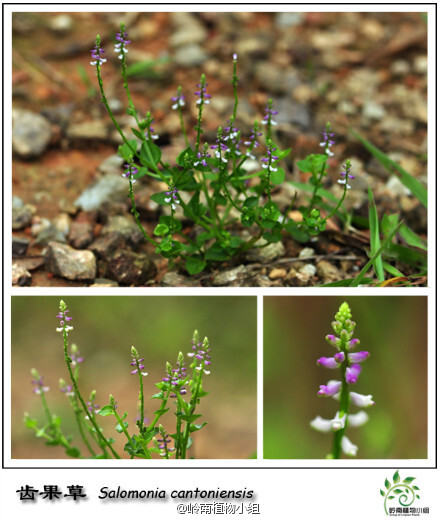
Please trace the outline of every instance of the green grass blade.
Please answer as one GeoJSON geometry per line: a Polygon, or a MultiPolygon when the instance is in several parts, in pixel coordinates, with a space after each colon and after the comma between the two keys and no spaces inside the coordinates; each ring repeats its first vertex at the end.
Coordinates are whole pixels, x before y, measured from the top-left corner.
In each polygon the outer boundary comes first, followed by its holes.
{"type": "Polygon", "coordinates": [[[383,264],[384,270],[394,277],[405,277],[398,269],[389,264],[385,262],[383,262],[383,264]]]}
{"type": "Polygon", "coordinates": [[[415,232],[405,225],[403,225],[399,231],[399,235],[405,240],[408,245],[423,249],[423,250],[427,251],[427,247],[426,242],[421,239],[415,232]]]}
{"type": "MultiPolygon", "coordinates": [[[[377,252],[380,248],[381,244],[380,239],[379,225],[379,221],[376,207],[373,194],[370,187],[368,187],[369,209],[369,218],[370,238],[371,252],[377,252]]],[[[379,254],[373,263],[374,269],[378,278],[380,282],[384,281],[385,277],[382,258],[379,254]]]]}
{"type": "MultiPolygon", "coordinates": [[[[320,285],[320,287],[349,287],[354,280],[355,279],[345,279],[347,280],[342,280],[320,285]]],[[[358,284],[370,284],[373,282],[371,278],[363,278],[361,282],[358,284]]]]}
{"type": "Polygon", "coordinates": [[[378,250],[374,254],[359,273],[354,280],[350,284],[351,287],[355,287],[359,285],[363,279],[366,273],[372,265],[377,258],[377,257],[381,255],[383,251],[387,248],[393,238],[403,223],[403,220],[396,225],[388,236],[384,239],[382,244],[378,250]]]}
{"type": "Polygon", "coordinates": [[[427,209],[427,189],[415,178],[404,169],[397,163],[389,158],[386,154],[381,151],[365,138],[353,131],[351,131],[352,133],[364,146],[380,163],[392,173],[397,175],[403,183],[420,202],[427,209]]]}

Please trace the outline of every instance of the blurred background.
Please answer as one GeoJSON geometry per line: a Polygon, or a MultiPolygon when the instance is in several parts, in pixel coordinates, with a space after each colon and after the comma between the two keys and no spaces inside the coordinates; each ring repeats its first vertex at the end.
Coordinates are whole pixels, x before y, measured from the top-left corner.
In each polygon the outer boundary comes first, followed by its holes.
{"type": "MultiPolygon", "coordinates": [[[[69,335],[69,343],[76,343],[85,360],[80,367],[80,389],[86,398],[93,389],[97,390],[96,403],[102,407],[107,404],[110,392],[118,402],[119,412],[128,411],[129,433],[136,433],[135,419],[138,414],[137,403],[139,382],[137,376],[132,376],[130,349],[134,345],[145,360],[146,371],[150,373],[144,380],[144,394],[148,398],[159,391],[154,385],[165,377],[165,362],[175,363],[179,350],[185,354],[191,351],[191,341],[194,330],[198,330],[201,337],[208,336],[212,350],[212,373],[204,377],[204,389],[209,392],[197,410],[209,424],[195,434],[190,456],[195,458],[226,459],[244,459],[252,457],[256,446],[256,297],[77,297],[63,297],[73,318],[74,329],[69,335]]],[[[60,377],[68,381],[68,373],[64,363],[62,335],[54,330],[58,327],[59,297],[12,297],[12,458],[66,458],[62,447],[47,447],[42,440],[36,439],[33,432],[25,427],[23,421],[24,411],[44,422],[40,398],[32,392],[30,369],[35,367],[44,377],[44,383],[51,388],[46,397],[52,411],[63,418],[64,434],[74,433],[77,445],[82,448],[68,400],[59,390],[58,381],[60,377]]],[[[115,446],[122,455],[125,437],[114,430],[114,417],[99,417],[107,436],[114,436],[117,441],[115,446]]],[[[175,428],[175,417],[171,410],[162,419],[163,426],[173,434],[175,428]]],[[[146,400],[146,416],[151,419],[159,404],[157,400],[146,400]]]]}
{"type": "MultiPolygon", "coordinates": [[[[359,349],[370,352],[370,358],[365,361],[358,382],[351,390],[363,394],[372,394],[375,405],[367,409],[370,419],[363,427],[348,429],[346,433],[350,440],[359,447],[358,459],[427,459],[427,297],[356,297],[264,297],[264,457],[272,459],[323,459],[331,450],[332,434],[316,432],[308,423],[318,415],[326,419],[334,418],[338,403],[330,398],[317,397],[318,386],[339,377],[338,370],[330,370],[317,366],[316,361],[321,357],[331,357],[335,352],[325,339],[326,335],[332,333],[331,323],[342,302],[347,301],[352,310],[352,319],[356,322],[355,337],[360,339],[359,349]]],[[[351,412],[360,410],[354,407],[351,412]]]]}

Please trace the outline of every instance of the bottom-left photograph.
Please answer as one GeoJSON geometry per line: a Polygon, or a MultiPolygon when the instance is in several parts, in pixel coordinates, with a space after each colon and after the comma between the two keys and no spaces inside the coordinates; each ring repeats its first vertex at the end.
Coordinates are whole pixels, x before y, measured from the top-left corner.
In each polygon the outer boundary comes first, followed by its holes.
{"type": "Polygon", "coordinates": [[[256,459],[257,435],[257,297],[136,296],[132,297],[106,296],[15,296],[11,304],[11,459],[256,459]]]}

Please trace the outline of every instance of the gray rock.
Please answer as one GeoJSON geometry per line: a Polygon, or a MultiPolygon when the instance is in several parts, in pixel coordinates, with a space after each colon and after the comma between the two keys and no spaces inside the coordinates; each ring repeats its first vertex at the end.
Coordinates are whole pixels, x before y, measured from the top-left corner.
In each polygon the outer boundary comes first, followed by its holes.
{"type": "Polygon", "coordinates": [[[196,282],[192,279],[184,276],[174,271],[166,273],[162,279],[161,284],[168,287],[189,287],[198,286],[196,282]]]}
{"type": "Polygon", "coordinates": [[[57,275],[70,280],[90,280],[95,278],[96,274],[96,259],[94,254],[88,250],[76,250],[67,245],[51,241],[45,254],[45,261],[47,270],[57,275]]]}
{"type": "Polygon", "coordinates": [[[181,47],[177,49],[174,55],[174,60],[177,66],[190,67],[201,65],[207,60],[207,55],[203,48],[196,44],[190,44],[181,47]]]}
{"type": "Polygon", "coordinates": [[[113,256],[116,251],[120,250],[125,247],[125,241],[122,235],[114,232],[100,237],[90,244],[89,249],[99,258],[103,259],[107,259],[113,256]]]}
{"type": "Polygon", "coordinates": [[[315,266],[311,264],[306,264],[306,265],[301,268],[300,267],[299,273],[307,277],[313,277],[316,273],[317,269],[316,266],[315,266]]]}
{"type": "Polygon", "coordinates": [[[323,284],[325,284],[341,280],[343,277],[342,272],[330,262],[326,260],[321,260],[316,264],[317,273],[323,284]]]}
{"type": "Polygon", "coordinates": [[[54,17],[49,20],[49,26],[51,30],[62,35],[71,30],[73,26],[73,21],[72,17],[66,14],[61,14],[54,17]]]}
{"type": "Polygon", "coordinates": [[[33,224],[31,230],[33,236],[36,237],[35,244],[45,245],[52,242],[66,243],[66,236],[52,223],[46,218],[42,218],[41,220],[33,224]]]}
{"type": "Polygon", "coordinates": [[[119,215],[109,217],[106,225],[102,228],[101,235],[103,236],[114,233],[120,234],[126,241],[130,246],[136,246],[140,244],[143,240],[143,236],[133,218],[119,215]]]}
{"type": "Polygon", "coordinates": [[[94,239],[94,229],[92,224],[87,222],[73,222],[70,229],[69,242],[74,248],[78,249],[82,249],[86,247],[92,243],[94,239]]]}
{"type": "Polygon", "coordinates": [[[45,260],[43,256],[36,256],[34,257],[30,257],[18,259],[14,260],[14,264],[17,266],[22,268],[30,272],[39,268],[41,268],[44,266],[45,260]]]}
{"type": "Polygon", "coordinates": [[[305,14],[298,12],[278,12],[275,16],[275,23],[277,26],[282,28],[287,27],[291,27],[303,24],[305,14]]]}
{"type": "Polygon", "coordinates": [[[83,191],[79,197],[75,202],[76,206],[86,211],[97,210],[106,202],[118,200],[119,201],[125,201],[128,193],[128,182],[120,175],[108,174],[98,180],[95,184],[83,191]]]}
{"type": "Polygon", "coordinates": [[[277,100],[274,108],[280,113],[274,117],[274,118],[277,123],[289,123],[298,125],[304,128],[309,128],[311,124],[311,118],[309,109],[307,104],[294,101],[288,97],[284,97],[277,100]]]}
{"type": "Polygon", "coordinates": [[[40,156],[46,149],[49,144],[52,137],[52,133],[50,123],[42,116],[27,110],[17,109],[12,109],[12,144],[13,152],[19,156],[28,159],[40,156]]]}
{"type": "Polygon", "coordinates": [[[67,127],[66,134],[69,139],[84,140],[107,140],[109,136],[110,131],[108,125],[104,121],[100,120],[91,121],[79,123],[72,123],[67,127]]]}
{"type": "Polygon", "coordinates": [[[59,214],[53,219],[52,223],[58,231],[60,231],[65,238],[69,235],[70,231],[71,224],[71,220],[70,216],[66,213],[65,214],[64,212],[59,214]]]}
{"type": "Polygon", "coordinates": [[[117,287],[119,286],[117,282],[109,279],[103,278],[97,278],[93,284],[89,286],[92,287],[117,287]]]}
{"type": "Polygon", "coordinates": [[[269,62],[259,62],[256,66],[256,77],[261,86],[273,93],[284,94],[290,92],[301,84],[300,80],[296,72],[292,69],[282,68],[269,62]]]}
{"type": "Polygon", "coordinates": [[[218,273],[214,278],[212,282],[213,286],[243,286],[243,280],[249,277],[249,272],[247,268],[243,265],[239,265],[238,267],[218,273]]]}
{"type": "MultiPolygon", "coordinates": [[[[275,243],[271,243],[265,247],[261,248],[250,249],[246,255],[246,259],[250,261],[255,262],[265,263],[271,261],[284,255],[285,253],[285,248],[281,241],[275,243]]],[[[264,244],[266,240],[260,239],[256,244],[264,244]]]]}
{"type": "Polygon", "coordinates": [[[107,158],[98,166],[98,170],[100,173],[105,175],[110,174],[120,176],[122,176],[123,169],[122,168],[124,163],[124,159],[117,155],[112,155],[107,158]]]}
{"type": "Polygon", "coordinates": [[[33,214],[35,210],[33,206],[28,205],[18,206],[13,205],[12,210],[12,230],[20,230],[27,227],[31,224],[33,214]]]}
{"type": "Polygon", "coordinates": [[[307,247],[303,249],[300,252],[298,257],[301,258],[307,258],[312,256],[316,254],[315,253],[314,249],[307,247]]]}
{"type": "Polygon", "coordinates": [[[12,285],[19,286],[30,286],[32,281],[32,277],[29,271],[22,267],[16,264],[12,264],[12,285]]]}
{"type": "Polygon", "coordinates": [[[155,264],[144,254],[138,254],[131,251],[120,251],[109,259],[107,268],[109,277],[116,280],[120,284],[127,286],[135,285],[136,286],[144,285],[156,276],[157,270],[155,264]]]}
{"type": "Polygon", "coordinates": [[[366,100],[363,106],[363,112],[362,110],[363,117],[369,120],[380,120],[386,116],[386,112],[383,106],[372,100],[366,100]]]}
{"type": "Polygon", "coordinates": [[[175,48],[179,48],[183,46],[187,46],[193,44],[202,44],[206,41],[207,33],[206,29],[202,26],[198,24],[192,24],[188,26],[184,26],[176,32],[172,34],[169,40],[170,45],[175,48]]]}
{"type": "Polygon", "coordinates": [[[25,256],[30,243],[30,240],[26,238],[17,237],[13,236],[12,239],[12,255],[13,257],[18,256],[25,256]]]}

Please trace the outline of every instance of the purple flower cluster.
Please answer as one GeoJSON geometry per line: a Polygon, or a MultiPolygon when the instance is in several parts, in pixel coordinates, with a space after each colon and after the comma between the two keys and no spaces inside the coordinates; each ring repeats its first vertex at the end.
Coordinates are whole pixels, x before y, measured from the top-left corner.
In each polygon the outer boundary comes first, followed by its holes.
{"type": "Polygon", "coordinates": [[[273,166],[273,162],[278,160],[279,158],[280,157],[276,156],[272,154],[277,150],[276,147],[272,147],[271,145],[267,146],[267,157],[265,157],[261,159],[262,167],[269,170],[271,172],[277,172],[278,169],[273,166]]]}
{"type": "Polygon", "coordinates": [[[331,152],[330,147],[336,143],[332,140],[332,139],[334,135],[331,131],[330,127],[330,123],[327,123],[326,128],[323,132],[323,140],[320,144],[324,149],[325,153],[329,156],[333,156],[334,154],[335,153],[331,152]]]}
{"type": "Polygon", "coordinates": [[[194,93],[194,94],[198,96],[199,98],[196,102],[197,105],[207,104],[211,103],[210,102],[211,95],[206,92],[207,85],[209,85],[204,81],[200,81],[202,82],[196,85],[200,89],[194,93]]]}
{"type": "Polygon", "coordinates": [[[45,392],[49,391],[49,387],[44,385],[43,378],[43,376],[39,376],[33,375],[36,377],[30,382],[34,385],[33,392],[39,395],[45,392]]]}
{"type": "MultiPolygon", "coordinates": [[[[319,387],[318,396],[323,397],[331,397],[344,403],[363,408],[373,405],[372,395],[363,395],[349,391],[348,386],[356,383],[361,372],[361,364],[371,355],[366,351],[352,351],[360,342],[358,338],[353,338],[354,329],[356,325],[351,319],[351,311],[347,303],[343,303],[340,307],[332,323],[332,327],[336,335],[332,334],[327,335],[326,339],[330,345],[338,350],[333,357],[322,357],[316,361],[318,365],[328,369],[340,369],[341,375],[341,380],[331,380],[319,387]],[[343,395],[346,400],[341,400],[343,395]]],[[[333,419],[325,420],[318,416],[311,422],[311,426],[317,430],[324,432],[341,430],[348,426],[357,427],[369,420],[367,414],[361,411],[353,415],[347,415],[347,405],[342,411],[338,411],[333,419]]],[[[344,453],[355,457],[358,448],[344,435],[341,440],[341,448],[344,453]]]]}
{"type": "Polygon", "coordinates": [[[266,113],[261,122],[263,125],[267,125],[274,126],[278,125],[276,121],[274,121],[272,117],[278,114],[278,111],[272,109],[272,100],[269,100],[267,105],[265,109],[265,113],[266,113]]]}
{"type": "Polygon", "coordinates": [[[176,205],[181,203],[180,202],[178,194],[178,189],[174,187],[170,186],[168,191],[164,192],[167,197],[163,200],[167,203],[170,203],[171,205],[172,210],[176,210],[176,205]]]}
{"type": "Polygon", "coordinates": [[[91,54],[92,60],[94,60],[89,63],[93,66],[97,65],[100,66],[108,60],[106,59],[101,56],[105,51],[104,49],[100,48],[99,44],[96,44],[94,48],[90,50],[91,54]]]}
{"type": "Polygon", "coordinates": [[[193,164],[194,167],[198,166],[200,164],[203,166],[207,167],[208,165],[207,161],[206,163],[206,158],[211,157],[211,156],[206,149],[202,152],[198,152],[197,155],[197,159],[193,164]]]}
{"type": "MultiPolygon", "coordinates": [[[[151,140],[153,141],[159,139],[159,135],[155,132],[155,129],[151,126],[149,126],[145,132],[146,133],[144,133],[147,139],[147,140],[151,140]]],[[[151,119],[150,123],[154,123],[154,119],[151,119]]]]}
{"type": "Polygon", "coordinates": [[[170,107],[174,110],[176,110],[180,107],[186,106],[185,105],[185,97],[181,92],[181,90],[178,90],[178,95],[171,98],[173,105],[170,107]]]}
{"type": "Polygon", "coordinates": [[[244,140],[244,145],[248,147],[248,149],[246,152],[246,156],[247,156],[251,159],[256,159],[252,152],[253,149],[258,148],[259,144],[257,140],[258,140],[258,137],[262,135],[262,133],[257,131],[255,128],[249,137],[245,142],[244,140]]]}
{"type": "Polygon", "coordinates": [[[164,451],[161,451],[160,456],[164,457],[165,456],[169,453],[173,452],[176,448],[171,448],[167,446],[171,443],[171,439],[170,436],[166,432],[162,425],[159,425],[159,433],[162,438],[158,439],[156,439],[156,440],[158,444],[158,448],[164,451]]]}
{"type": "Polygon", "coordinates": [[[126,38],[128,38],[128,34],[123,29],[123,27],[121,27],[121,32],[116,33],[116,39],[118,42],[115,46],[114,51],[118,54],[118,58],[122,60],[125,53],[129,52],[126,48],[126,46],[132,42],[126,38]]]}
{"type": "Polygon", "coordinates": [[[57,333],[58,332],[65,332],[67,336],[69,331],[73,330],[73,327],[67,324],[69,322],[73,319],[67,315],[70,312],[66,308],[65,302],[61,300],[60,303],[60,311],[57,315],[56,317],[60,319],[60,327],[56,328],[57,333]]]}
{"type": "MultiPolygon", "coordinates": [[[[176,364],[176,368],[173,369],[169,362],[167,365],[167,371],[166,376],[162,380],[163,382],[168,383],[181,395],[185,395],[187,391],[182,382],[186,380],[187,374],[182,352],[180,352],[176,364]]],[[[175,398],[177,397],[177,393],[171,393],[169,397],[175,398]]]]}
{"type": "Polygon", "coordinates": [[[127,179],[132,183],[136,183],[136,179],[134,177],[138,172],[138,171],[137,167],[133,164],[124,164],[125,172],[121,176],[127,179]]]}
{"type": "Polygon", "coordinates": [[[343,165],[344,171],[340,173],[341,178],[337,181],[339,184],[346,185],[347,190],[351,189],[351,187],[348,183],[348,180],[353,179],[355,179],[355,176],[350,173],[351,171],[351,164],[350,160],[347,160],[345,164],[343,165]]]}
{"type": "Polygon", "coordinates": [[[210,371],[205,368],[211,365],[211,358],[210,353],[211,349],[209,345],[208,339],[205,337],[203,343],[199,341],[198,336],[198,332],[196,331],[193,338],[192,345],[192,352],[188,353],[188,357],[193,358],[196,362],[195,370],[202,371],[206,374],[210,374],[210,371]]]}

